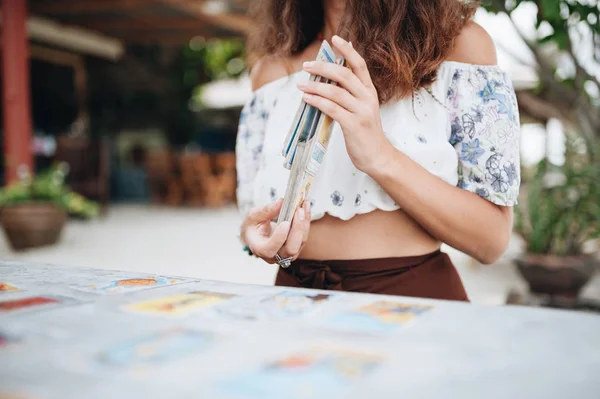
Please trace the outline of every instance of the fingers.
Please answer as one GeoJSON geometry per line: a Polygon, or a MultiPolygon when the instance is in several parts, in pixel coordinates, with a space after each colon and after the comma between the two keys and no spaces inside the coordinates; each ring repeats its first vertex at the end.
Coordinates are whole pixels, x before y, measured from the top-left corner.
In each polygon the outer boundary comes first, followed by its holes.
{"type": "Polygon", "coordinates": [[[345,58],[353,72],[362,83],[366,87],[370,89],[373,85],[365,60],[358,53],[347,41],[338,36],[334,36],[332,39],[332,43],[339,54],[345,58]]]}
{"type": "Polygon", "coordinates": [[[311,222],[312,218],[311,211],[310,201],[304,201],[304,209],[306,217],[306,225],[304,231],[303,241],[303,245],[307,242],[309,234],[311,222]]]}
{"type": "Polygon", "coordinates": [[[296,260],[308,238],[310,227],[311,215],[309,202],[305,201],[302,208],[297,211],[295,215],[292,223],[284,222],[278,224],[269,236],[255,228],[248,228],[246,235],[246,240],[247,244],[255,255],[270,263],[275,263],[276,255],[286,258],[291,257],[296,260]]]}
{"type": "Polygon", "coordinates": [[[284,258],[291,257],[295,259],[297,258],[308,237],[308,231],[310,227],[310,221],[306,212],[306,205],[305,205],[296,212],[289,235],[282,249],[280,250],[279,255],[284,258]]]}
{"type": "Polygon", "coordinates": [[[311,74],[318,75],[336,82],[348,91],[355,97],[364,97],[369,93],[367,88],[353,72],[349,68],[332,63],[320,61],[313,61],[304,63],[304,69],[311,74]]]}
{"type": "Polygon", "coordinates": [[[253,224],[258,225],[270,221],[278,215],[281,209],[283,203],[283,199],[279,199],[274,203],[265,207],[252,209],[248,214],[246,218],[247,224],[253,224]]]}
{"type": "Polygon", "coordinates": [[[248,244],[253,253],[257,256],[268,261],[272,261],[284,245],[290,232],[291,223],[287,222],[282,222],[275,228],[270,237],[260,236],[259,237],[252,235],[248,244]]]}
{"type": "Polygon", "coordinates": [[[341,87],[330,84],[308,81],[306,82],[302,82],[298,84],[298,88],[308,94],[314,94],[324,98],[328,99],[344,108],[345,109],[351,112],[355,112],[359,110],[359,104],[356,98],[351,95],[347,90],[341,87]]]}
{"type": "Polygon", "coordinates": [[[342,107],[338,104],[326,98],[316,95],[308,94],[304,94],[303,98],[306,103],[310,105],[314,106],[337,122],[343,127],[347,125],[352,115],[349,111],[342,107]]]}

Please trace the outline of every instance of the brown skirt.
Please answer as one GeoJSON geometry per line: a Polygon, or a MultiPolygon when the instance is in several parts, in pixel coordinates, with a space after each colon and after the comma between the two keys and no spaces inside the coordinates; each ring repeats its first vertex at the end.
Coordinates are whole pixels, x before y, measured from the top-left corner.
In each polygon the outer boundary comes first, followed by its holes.
{"type": "Polygon", "coordinates": [[[276,285],[281,286],[345,291],[392,295],[464,301],[469,301],[461,280],[449,256],[441,251],[437,251],[423,256],[356,260],[316,261],[306,260],[297,260],[287,269],[280,268],[276,278],[276,285]]]}

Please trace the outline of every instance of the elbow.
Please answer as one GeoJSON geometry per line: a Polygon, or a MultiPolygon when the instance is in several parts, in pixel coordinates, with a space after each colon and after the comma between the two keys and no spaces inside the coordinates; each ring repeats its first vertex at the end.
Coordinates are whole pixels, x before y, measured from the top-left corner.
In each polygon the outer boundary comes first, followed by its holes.
{"type": "Polygon", "coordinates": [[[507,250],[509,245],[511,234],[510,232],[500,235],[495,235],[488,240],[488,242],[480,242],[479,248],[475,251],[474,258],[483,265],[490,265],[496,263],[507,250]]]}
{"type": "Polygon", "coordinates": [[[480,263],[484,265],[491,265],[497,262],[501,256],[503,254],[501,253],[487,253],[476,257],[476,260],[480,263]]]}

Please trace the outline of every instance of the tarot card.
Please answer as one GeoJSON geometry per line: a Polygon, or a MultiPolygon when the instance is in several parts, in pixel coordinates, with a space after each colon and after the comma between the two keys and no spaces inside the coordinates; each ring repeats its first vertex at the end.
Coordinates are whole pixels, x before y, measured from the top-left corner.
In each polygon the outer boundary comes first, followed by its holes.
{"type": "Polygon", "coordinates": [[[303,292],[286,291],[266,297],[256,300],[251,300],[242,304],[238,302],[229,304],[229,306],[219,309],[220,312],[231,317],[249,320],[268,319],[285,319],[304,316],[318,310],[321,305],[331,300],[336,295],[316,293],[315,294],[303,292]]]}
{"type": "Polygon", "coordinates": [[[0,293],[6,292],[10,292],[21,291],[21,289],[17,287],[13,286],[9,284],[0,282],[0,293]]]}
{"type": "Polygon", "coordinates": [[[96,285],[82,286],[71,286],[71,288],[82,291],[100,294],[117,294],[137,291],[180,283],[187,280],[163,276],[144,276],[144,277],[116,280],[96,285]]]}
{"type": "Polygon", "coordinates": [[[219,386],[221,392],[232,398],[265,399],[278,399],[282,398],[291,399],[301,399],[331,397],[345,397],[344,392],[352,389],[352,384],[363,380],[377,369],[385,359],[377,354],[340,350],[314,350],[309,352],[295,354],[264,365],[261,369],[248,372],[222,382],[219,386]]]}
{"type": "Polygon", "coordinates": [[[391,301],[378,301],[350,311],[341,313],[329,320],[327,324],[355,331],[380,332],[393,331],[408,323],[413,321],[418,317],[433,308],[429,306],[400,303],[391,301]]]}
{"type": "Polygon", "coordinates": [[[153,333],[149,335],[137,337],[114,345],[98,353],[95,359],[98,366],[102,368],[108,367],[113,368],[143,368],[168,363],[193,354],[206,348],[213,341],[213,336],[206,332],[179,328],[175,328],[153,333]]]}
{"type": "Polygon", "coordinates": [[[0,312],[12,312],[27,309],[45,307],[46,305],[69,304],[77,303],[71,298],[64,298],[56,296],[36,296],[34,297],[28,297],[24,298],[0,301],[0,312]]]}
{"type": "Polygon", "coordinates": [[[203,308],[209,307],[234,297],[236,295],[220,293],[198,291],[187,294],[174,295],[126,305],[123,309],[140,313],[173,316],[179,316],[186,315],[203,308]]]}

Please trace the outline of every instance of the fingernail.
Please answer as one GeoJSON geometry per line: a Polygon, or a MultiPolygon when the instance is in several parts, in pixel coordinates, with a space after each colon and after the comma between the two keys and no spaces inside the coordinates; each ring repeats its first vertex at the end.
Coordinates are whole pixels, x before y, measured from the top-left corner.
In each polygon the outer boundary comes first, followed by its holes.
{"type": "Polygon", "coordinates": [[[314,66],[314,62],[310,61],[311,62],[304,62],[303,66],[305,69],[309,69],[313,67],[314,66]]]}
{"type": "Polygon", "coordinates": [[[305,93],[303,96],[303,97],[305,101],[309,101],[313,99],[313,95],[312,95],[305,93]]]}
{"type": "Polygon", "coordinates": [[[298,212],[298,217],[300,221],[303,221],[305,218],[305,213],[304,209],[300,209],[298,212]]]}
{"type": "Polygon", "coordinates": [[[344,40],[340,37],[336,35],[335,34],[332,38],[332,42],[337,45],[341,45],[345,43],[345,40],[344,40]]]}
{"type": "Polygon", "coordinates": [[[308,83],[306,82],[301,82],[297,84],[297,86],[300,90],[304,90],[308,88],[308,83]]]}

